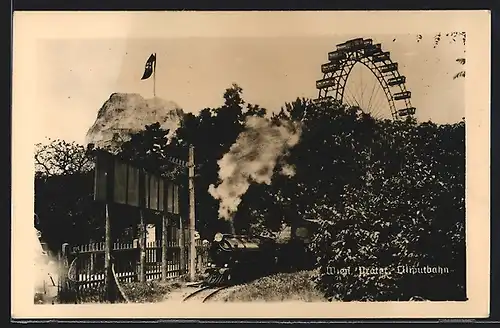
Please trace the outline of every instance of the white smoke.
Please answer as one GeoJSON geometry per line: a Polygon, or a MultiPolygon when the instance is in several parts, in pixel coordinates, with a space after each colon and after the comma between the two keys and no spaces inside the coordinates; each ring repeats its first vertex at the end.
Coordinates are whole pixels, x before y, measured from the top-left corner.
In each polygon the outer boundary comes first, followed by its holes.
{"type": "Polygon", "coordinates": [[[59,273],[59,269],[57,259],[51,257],[43,248],[39,239],[39,231],[35,228],[33,228],[32,240],[32,244],[34,247],[32,251],[34,263],[34,276],[35,280],[34,283],[35,293],[43,295],[43,298],[53,299],[57,294],[57,286],[59,273]]]}
{"type": "Polygon", "coordinates": [[[219,213],[219,218],[231,219],[241,203],[241,198],[247,191],[251,183],[260,184],[264,183],[269,185],[276,165],[279,160],[282,165],[281,174],[292,177],[295,173],[294,167],[283,162],[284,157],[288,154],[289,150],[299,142],[301,133],[300,125],[296,122],[282,121],[276,124],[265,118],[250,116],[245,123],[245,129],[239,136],[228,152],[218,161],[219,169],[219,186],[209,185],[209,192],[214,198],[220,200],[219,213]]]}

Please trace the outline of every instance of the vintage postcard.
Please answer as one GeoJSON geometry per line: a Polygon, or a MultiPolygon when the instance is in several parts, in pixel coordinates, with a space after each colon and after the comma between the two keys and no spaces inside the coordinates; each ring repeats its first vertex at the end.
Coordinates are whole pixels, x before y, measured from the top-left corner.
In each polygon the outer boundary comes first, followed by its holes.
{"type": "Polygon", "coordinates": [[[12,317],[17,318],[441,318],[487,317],[489,312],[489,203],[490,13],[486,11],[338,12],[18,12],[14,13],[13,98],[12,317]]]}

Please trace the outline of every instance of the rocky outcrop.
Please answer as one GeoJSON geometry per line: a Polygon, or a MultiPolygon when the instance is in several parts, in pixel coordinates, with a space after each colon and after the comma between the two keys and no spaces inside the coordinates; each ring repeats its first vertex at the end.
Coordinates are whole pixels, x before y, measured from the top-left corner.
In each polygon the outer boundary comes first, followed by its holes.
{"type": "Polygon", "coordinates": [[[99,111],[96,120],[87,132],[86,139],[87,144],[92,143],[99,147],[114,149],[118,147],[124,142],[130,139],[130,135],[143,130],[145,126],[158,122],[161,124],[162,128],[170,130],[170,136],[173,134],[182,121],[183,111],[175,102],[167,101],[157,97],[150,99],[145,99],[140,94],[117,93],[113,93],[110,97],[103,105],[99,111]]]}

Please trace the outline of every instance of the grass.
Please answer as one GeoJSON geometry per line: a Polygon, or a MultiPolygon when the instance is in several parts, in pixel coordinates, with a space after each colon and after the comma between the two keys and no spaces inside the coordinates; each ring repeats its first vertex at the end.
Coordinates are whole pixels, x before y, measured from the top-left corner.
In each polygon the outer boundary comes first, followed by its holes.
{"type": "MultiPolygon", "coordinates": [[[[152,303],[161,302],[167,299],[172,291],[186,286],[186,283],[190,281],[188,275],[184,275],[179,277],[173,278],[165,282],[159,281],[137,282],[121,282],[120,285],[122,291],[131,303],[152,303]]],[[[65,297],[64,301],[58,300],[58,303],[82,303],[86,304],[101,303],[107,303],[104,299],[105,290],[104,289],[104,284],[102,281],[98,286],[81,290],[76,294],[74,290],[70,289],[65,297]]],[[[35,294],[34,300],[35,304],[47,303],[45,302],[42,294],[35,294]]],[[[195,281],[199,280],[202,275],[195,275],[195,281]]],[[[118,302],[124,302],[123,298],[119,298],[118,302]]]]}
{"type": "Polygon", "coordinates": [[[168,295],[172,290],[180,288],[185,284],[180,281],[169,281],[165,282],[157,281],[150,281],[144,283],[138,282],[122,283],[122,287],[126,295],[131,303],[151,303],[160,302],[166,299],[168,295]]]}
{"type": "Polygon", "coordinates": [[[315,288],[316,286],[312,279],[315,271],[300,271],[293,273],[280,273],[265,277],[260,278],[241,287],[229,294],[224,299],[225,302],[271,302],[292,301],[315,302],[323,302],[327,301],[321,292],[315,288]]]}
{"type": "MultiPolygon", "coordinates": [[[[138,282],[121,283],[124,292],[131,303],[151,303],[160,302],[166,300],[172,291],[186,286],[186,283],[190,281],[188,275],[183,275],[165,282],[159,281],[149,281],[144,283],[138,282]]],[[[197,274],[195,276],[195,282],[201,279],[203,275],[197,274]]]]}

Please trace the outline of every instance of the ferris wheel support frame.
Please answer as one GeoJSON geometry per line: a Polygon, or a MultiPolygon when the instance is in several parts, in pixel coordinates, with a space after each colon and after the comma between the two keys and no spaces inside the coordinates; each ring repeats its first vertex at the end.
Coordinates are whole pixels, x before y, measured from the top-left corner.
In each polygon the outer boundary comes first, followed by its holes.
{"type": "Polygon", "coordinates": [[[331,98],[342,103],[344,99],[344,94],[349,76],[354,66],[358,63],[362,64],[370,70],[378,81],[383,90],[388,103],[392,118],[397,119],[401,116],[412,116],[416,110],[411,104],[411,94],[405,84],[406,78],[398,72],[398,62],[393,62],[389,52],[384,52],[379,44],[374,46],[371,42],[371,39],[354,39],[341,44],[337,45],[337,50],[331,53],[343,55],[338,59],[332,59],[325,65],[332,64],[336,69],[329,71],[323,73],[323,80],[317,80],[318,98],[319,101],[331,98]],[[388,82],[388,78],[404,78],[403,82],[391,86],[388,82]],[[405,107],[397,110],[395,101],[403,99],[405,107]],[[359,47],[350,46],[349,42],[361,41],[363,42],[363,46],[359,47]],[[320,81],[332,81],[330,85],[322,86],[318,86],[320,81]],[[396,67],[386,72],[381,71],[381,67],[392,67],[396,67]],[[386,56],[386,58],[375,62],[376,55],[386,56]],[[402,94],[406,97],[399,99],[395,99],[394,94],[402,94]],[[399,88],[400,93],[393,93],[390,87],[399,88]],[[372,53],[365,54],[366,50],[373,50],[377,50],[372,53]],[[331,91],[334,96],[328,96],[331,91]],[[340,50],[339,47],[346,48],[340,50]],[[408,93],[408,98],[404,93],[408,93]]]}

